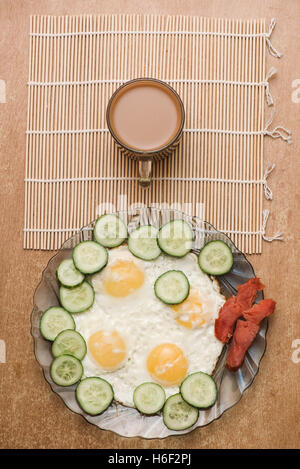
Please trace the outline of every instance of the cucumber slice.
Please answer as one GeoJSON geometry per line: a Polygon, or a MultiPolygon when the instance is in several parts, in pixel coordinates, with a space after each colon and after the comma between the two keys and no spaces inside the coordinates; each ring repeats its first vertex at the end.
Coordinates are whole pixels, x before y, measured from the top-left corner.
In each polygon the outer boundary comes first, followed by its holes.
{"type": "Polygon", "coordinates": [[[67,354],[75,357],[80,360],[82,360],[86,354],[87,350],[86,343],[83,337],[77,331],[73,330],[64,330],[57,336],[52,345],[52,353],[54,357],[58,357],[58,356],[67,354]]]}
{"type": "Polygon", "coordinates": [[[73,318],[65,309],[61,307],[54,306],[49,308],[45,311],[41,317],[40,322],[40,330],[43,337],[47,340],[53,341],[59,333],[66,329],[75,329],[75,323],[73,318]]]}
{"type": "Polygon", "coordinates": [[[192,374],[185,378],[180,387],[180,392],[184,400],[189,404],[195,407],[200,408],[207,408],[213,405],[217,398],[217,389],[216,384],[212,377],[205,373],[201,372],[197,372],[192,374]]]}
{"type": "Polygon", "coordinates": [[[146,260],[153,260],[157,258],[160,254],[161,250],[158,245],[157,240],[158,229],[150,225],[145,225],[139,227],[130,234],[128,241],[128,247],[132,254],[141,259],[146,260]]]}
{"type": "Polygon", "coordinates": [[[57,277],[60,284],[66,287],[70,287],[71,288],[79,285],[83,282],[85,277],[84,274],[77,270],[74,264],[73,259],[64,259],[59,265],[57,269],[57,277]]]}
{"type": "Polygon", "coordinates": [[[157,297],[162,301],[167,304],[177,304],[181,303],[188,297],[190,289],[190,285],[188,280],[186,276],[182,271],[176,270],[171,270],[166,272],[159,276],[154,285],[154,290],[157,297]]]}
{"type": "Polygon", "coordinates": [[[94,228],[94,237],[97,242],[106,247],[114,247],[118,246],[123,243],[127,236],[127,229],[124,223],[118,216],[111,214],[103,215],[96,220],[94,228]]]}
{"type": "Polygon", "coordinates": [[[206,273],[213,275],[222,275],[227,273],[231,270],[233,263],[233,255],[231,250],[228,245],[224,242],[220,240],[215,240],[207,243],[201,250],[199,254],[198,261],[200,268],[206,273]]]}
{"type": "Polygon", "coordinates": [[[108,253],[106,249],[98,243],[94,241],[87,240],[80,243],[73,249],[73,260],[76,268],[80,271],[85,274],[91,274],[95,273],[99,271],[107,264],[108,260],[108,253]]]}
{"type": "Polygon", "coordinates": [[[189,428],[197,422],[199,414],[199,410],[196,408],[189,405],[182,397],[180,393],[178,393],[169,397],[166,401],[163,411],[163,419],[164,423],[169,429],[174,430],[184,430],[189,428]]]}
{"type": "Polygon", "coordinates": [[[176,219],[164,225],[160,230],[158,236],[158,243],[160,248],[166,253],[172,256],[177,257],[182,257],[186,255],[192,248],[193,242],[193,231],[188,223],[181,219],[176,219]]]}
{"type": "Polygon", "coordinates": [[[163,388],[159,385],[155,383],[150,382],[146,382],[136,387],[133,394],[133,399],[135,406],[141,413],[149,415],[154,414],[160,411],[164,405],[166,398],[165,392],[163,388]]]}
{"type": "Polygon", "coordinates": [[[93,287],[86,280],[80,285],[71,289],[61,286],[59,291],[60,301],[62,305],[68,312],[73,313],[77,313],[84,312],[92,306],[94,302],[94,295],[95,295],[93,287]]]}
{"type": "Polygon", "coordinates": [[[90,415],[96,415],[100,414],[106,410],[113,400],[114,394],[112,386],[108,382],[101,378],[97,377],[89,377],[82,380],[79,384],[76,389],[76,397],[78,402],[80,406],[84,411],[90,415]]]}
{"type": "Polygon", "coordinates": [[[52,379],[57,385],[64,386],[70,386],[74,384],[80,380],[82,376],[83,372],[83,367],[81,363],[78,359],[73,356],[65,354],[66,355],[61,355],[53,360],[50,369],[50,374],[52,379]]]}

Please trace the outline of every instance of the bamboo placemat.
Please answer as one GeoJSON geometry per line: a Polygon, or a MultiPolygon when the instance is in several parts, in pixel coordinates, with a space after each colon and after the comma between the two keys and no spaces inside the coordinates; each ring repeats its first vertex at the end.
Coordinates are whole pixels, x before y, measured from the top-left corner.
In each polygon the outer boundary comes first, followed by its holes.
{"type": "Polygon", "coordinates": [[[264,120],[265,97],[272,104],[268,80],[275,70],[266,75],[266,49],[274,56],[280,56],[269,40],[275,22],[267,30],[264,20],[238,20],[175,16],[110,15],[106,16],[74,16],[64,17],[32,16],[30,22],[29,81],[28,86],[28,118],[26,150],[24,248],[29,249],[56,249],[76,231],[94,219],[104,210],[113,211],[140,204],[174,206],[190,214],[201,216],[220,230],[228,234],[240,249],[247,253],[261,253],[267,212],[263,212],[263,196],[272,197],[264,175],[263,154],[263,135],[283,136],[280,130],[270,131],[264,120]],[[182,141],[173,156],[154,165],[153,182],[149,190],[138,186],[136,162],[119,154],[107,129],[105,113],[109,98],[122,82],[142,76],[159,78],[171,84],[182,98],[187,113],[182,141]]]}

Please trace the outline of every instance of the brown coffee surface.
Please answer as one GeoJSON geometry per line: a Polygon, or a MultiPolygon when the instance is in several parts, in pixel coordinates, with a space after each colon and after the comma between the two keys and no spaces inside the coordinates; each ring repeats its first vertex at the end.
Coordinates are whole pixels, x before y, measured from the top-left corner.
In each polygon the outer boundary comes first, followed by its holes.
{"type": "Polygon", "coordinates": [[[110,121],[112,129],[118,139],[127,146],[133,149],[143,151],[150,151],[162,148],[174,139],[177,133],[181,123],[181,109],[180,104],[172,91],[168,88],[160,83],[148,81],[137,81],[126,86],[119,91],[112,103],[110,110],[110,121]]]}

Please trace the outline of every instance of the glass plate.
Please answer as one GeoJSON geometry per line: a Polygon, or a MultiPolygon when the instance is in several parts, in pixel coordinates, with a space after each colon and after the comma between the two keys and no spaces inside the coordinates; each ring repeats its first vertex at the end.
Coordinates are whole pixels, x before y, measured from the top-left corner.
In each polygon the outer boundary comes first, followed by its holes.
{"type": "MultiPolygon", "coordinates": [[[[100,416],[90,416],[83,411],[77,403],[74,392],[76,385],[66,388],[56,385],[51,379],[49,371],[52,359],[50,343],[41,336],[39,323],[42,312],[50,306],[59,304],[56,271],[58,265],[63,259],[71,257],[72,250],[75,245],[83,240],[92,239],[94,221],[66,241],[61,248],[50,260],[42,275],[42,279],[35,292],[34,299],[34,306],[31,317],[31,332],[34,339],[34,348],[36,358],[42,368],[46,379],[54,392],[62,398],[68,408],[74,412],[80,414],[89,422],[105,430],[109,430],[126,437],[164,438],[170,435],[177,435],[191,432],[195,428],[207,425],[219,417],[238,402],[246,389],[250,386],[259,369],[259,364],[265,350],[266,344],[267,318],[262,322],[259,333],[247,353],[242,367],[235,373],[229,372],[225,367],[228,346],[225,346],[218,361],[213,375],[218,387],[218,399],[212,408],[200,411],[197,423],[192,427],[183,431],[171,431],[164,424],[161,415],[149,416],[143,416],[137,410],[115,403],[100,416]]],[[[227,236],[213,228],[209,223],[175,210],[151,208],[138,208],[133,210],[117,212],[127,225],[129,233],[140,225],[151,224],[158,227],[172,219],[183,218],[192,226],[195,236],[193,252],[198,253],[204,243],[217,239],[223,240],[232,250],[234,257],[233,269],[227,274],[218,278],[222,293],[226,297],[236,294],[238,285],[243,283],[255,276],[253,268],[242,252],[241,253],[227,236]]],[[[259,292],[257,297],[258,301],[263,298],[263,293],[259,292]]]]}

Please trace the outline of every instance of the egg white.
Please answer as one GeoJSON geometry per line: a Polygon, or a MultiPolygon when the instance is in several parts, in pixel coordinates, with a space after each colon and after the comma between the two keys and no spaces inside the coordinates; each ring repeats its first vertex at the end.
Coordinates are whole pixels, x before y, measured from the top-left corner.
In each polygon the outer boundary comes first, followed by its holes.
{"type": "MultiPolygon", "coordinates": [[[[204,273],[199,268],[196,255],[191,253],[182,258],[174,258],[161,254],[155,261],[144,261],[133,256],[125,245],[109,250],[109,259],[107,267],[99,273],[92,276],[91,280],[95,290],[95,301],[93,306],[84,313],[74,315],[77,330],[81,333],[87,342],[90,336],[98,330],[117,330],[126,343],[127,355],[120,368],[114,371],[103,371],[88,351],[82,363],[84,368],[84,376],[99,376],[109,381],[113,387],[116,400],[129,407],[134,407],[133,398],[133,392],[136,386],[146,381],[153,381],[147,369],[146,363],[148,355],[154,347],[162,343],[172,343],[181,348],[188,362],[188,374],[199,371],[211,374],[224,345],[214,336],[214,322],[225,299],[220,293],[218,282],[204,273]],[[175,319],[175,314],[172,308],[159,300],[154,293],[154,284],[159,275],[173,269],[183,271],[189,280],[191,286],[199,292],[204,311],[207,306],[211,314],[210,318],[204,325],[194,329],[189,329],[179,324],[175,319]],[[106,269],[119,260],[126,260],[133,261],[139,269],[145,273],[145,281],[141,287],[126,297],[118,298],[108,295],[101,284],[106,269]]],[[[177,386],[164,386],[167,397],[179,391],[177,386]]]]}

